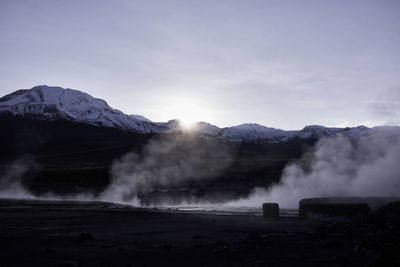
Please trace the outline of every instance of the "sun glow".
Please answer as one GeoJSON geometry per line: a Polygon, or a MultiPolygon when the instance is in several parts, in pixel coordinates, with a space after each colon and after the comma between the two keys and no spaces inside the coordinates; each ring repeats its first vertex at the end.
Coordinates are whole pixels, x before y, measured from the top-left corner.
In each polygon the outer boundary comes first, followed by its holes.
{"type": "Polygon", "coordinates": [[[178,120],[180,125],[183,130],[191,130],[195,126],[197,122],[204,121],[209,121],[211,117],[210,114],[210,110],[205,107],[205,106],[200,104],[198,100],[196,100],[185,98],[176,98],[168,107],[164,109],[164,114],[170,118],[174,118],[178,120]]]}
{"type": "Polygon", "coordinates": [[[193,120],[179,119],[179,125],[185,130],[190,130],[194,128],[196,124],[197,121],[193,120]]]}

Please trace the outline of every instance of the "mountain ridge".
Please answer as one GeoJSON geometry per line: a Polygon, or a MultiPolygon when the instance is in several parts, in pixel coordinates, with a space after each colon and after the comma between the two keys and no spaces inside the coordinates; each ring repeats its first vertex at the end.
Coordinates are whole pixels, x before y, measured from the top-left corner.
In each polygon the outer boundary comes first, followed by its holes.
{"type": "MultiPolygon", "coordinates": [[[[102,127],[109,127],[141,133],[165,133],[177,131],[186,131],[180,125],[179,120],[171,120],[167,122],[154,122],[140,115],[128,115],[117,109],[110,107],[105,100],[94,97],[84,92],[68,88],[55,87],[44,85],[40,85],[29,89],[22,89],[15,91],[0,98],[0,112],[7,112],[13,115],[30,116],[40,119],[51,120],[62,118],[74,121],[86,123],[102,127]]],[[[305,127],[301,130],[285,130],[269,127],[254,123],[246,123],[230,127],[221,128],[206,122],[197,122],[192,129],[187,130],[193,133],[210,138],[219,138],[233,142],[270,142],[274,143],[284,142],[294,138],[320,138],[326,136],[332,136],[338,134],[342,134],[349,137],[356,138],[372,129],[364,126],[341,128],[326,127],[319,125],[310,125],[305,127]]]]}

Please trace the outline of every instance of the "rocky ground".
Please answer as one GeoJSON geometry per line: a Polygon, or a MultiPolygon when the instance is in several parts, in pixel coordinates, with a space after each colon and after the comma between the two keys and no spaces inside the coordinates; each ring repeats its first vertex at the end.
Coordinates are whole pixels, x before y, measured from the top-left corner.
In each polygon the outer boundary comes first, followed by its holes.
{"type": "Polygon", "coordinates": [[[254,216],[227,216],[170,212],[154,210],[144,210],[103,203],[49,202],[1,200],[0,205],[0,266],[400,266],[400,239],[398,219],[399,204],[386,207],[378,211],[363,222],[354,223],[320,222],[288,217],[270,219],[254,216]]]}

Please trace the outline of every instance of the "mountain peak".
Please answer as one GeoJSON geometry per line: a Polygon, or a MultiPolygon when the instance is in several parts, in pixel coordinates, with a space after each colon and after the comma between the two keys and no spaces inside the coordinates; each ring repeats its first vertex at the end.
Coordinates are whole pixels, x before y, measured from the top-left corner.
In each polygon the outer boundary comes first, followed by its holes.
{"type": "Polygon", "coordinates": [[[0,99],[0,111],[8,111],[15,115],[30,115],[50,119],[64,118],[80,122],[88,123],[100,126],[120,128],[120,129],[137,131],[145,133],[159,131],[160,127],[150,122],[138,118],[134,116],[127,115],[116,109],[111,108],[104,100],[95,98],[88,94],[78,90],[42,85],[27,89],[19,90],[0,99]]]}
{"type": "Polygon", "coordinates": [[[267,132],[274,131],[281,131],[280,129],[276,129],[276,128],[269,127],[255,123],[243,123],[245,124],[236,125],[238,126],[233,126],[232,128],[244,130],[248,130],[260,132],[264,132],[269,131],[267,132]]]}

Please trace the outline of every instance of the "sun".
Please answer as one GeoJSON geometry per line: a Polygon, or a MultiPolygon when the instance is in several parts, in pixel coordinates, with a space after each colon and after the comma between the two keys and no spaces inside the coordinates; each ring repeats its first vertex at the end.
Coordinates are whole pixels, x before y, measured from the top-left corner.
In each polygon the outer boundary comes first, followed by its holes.
{"type": "Polygon", "coordinates": [[[190,102],[185,102],[187,103],[180,103],[175,105],[176,111],[176,118],[178,119],[179,123],[183,130],[193,130],[197,122],[204,120],[205,111],[199,106],[195,104],[190,102]]]}
{"type": "Polygon", "coordinates": [[[181,119],[177,119],[179,120],[179,124],[182,129],[185,130],[190,130],[194,129],[197,122],[197,121],[189,119],[185,119],[179,118],[181,119]]]}
{"type": "Polygon", "coordinates": [[[193,130],[197,122],[204,121],[208,121],[210,118],[210,109],[205,107],[204,105],[201,105],[199,99],[181,98],[176,98],[172,101],[169,102],[171,103],[164,111],[164,115],[178,120],[181,128],[188,131],[193,130]]]}

